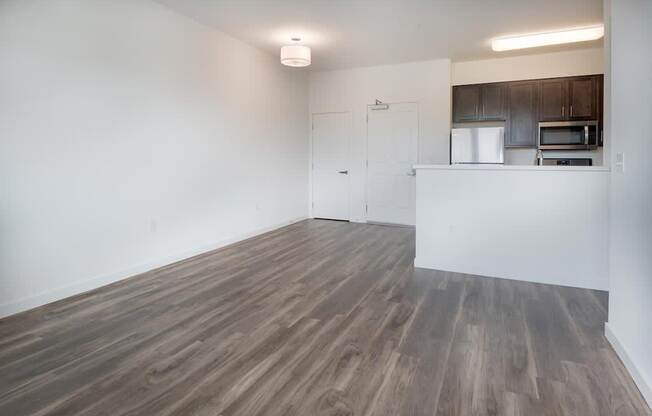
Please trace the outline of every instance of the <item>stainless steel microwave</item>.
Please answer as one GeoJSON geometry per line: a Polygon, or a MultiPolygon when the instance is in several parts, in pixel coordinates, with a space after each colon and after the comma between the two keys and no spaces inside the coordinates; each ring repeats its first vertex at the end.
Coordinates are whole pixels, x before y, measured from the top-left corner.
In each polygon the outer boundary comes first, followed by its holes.
{"type": "Polygon", "coordinates": [[[594,149],[598,147],[599,133],[598,134],[599,123],[594,120],[592,121],[576,121],[542,122],[539,123],[538,142],[538,148],[544,150],[583,150],[594,149]]]}

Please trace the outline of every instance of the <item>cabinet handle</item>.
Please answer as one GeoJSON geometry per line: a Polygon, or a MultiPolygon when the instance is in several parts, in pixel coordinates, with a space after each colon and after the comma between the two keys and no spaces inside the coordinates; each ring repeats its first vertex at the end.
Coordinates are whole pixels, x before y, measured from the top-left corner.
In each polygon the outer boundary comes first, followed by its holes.
{"type": "Polygon", "coordinates": [[[565,107],[566,106],[562,105],[562,109],[561,113],[562,119],[565,115],[565,107]]]}
{"type": "Polygon", "coordinates": [[[573,117],[573,107],[571,103],[570,108],[570,117],[573,117]]]}

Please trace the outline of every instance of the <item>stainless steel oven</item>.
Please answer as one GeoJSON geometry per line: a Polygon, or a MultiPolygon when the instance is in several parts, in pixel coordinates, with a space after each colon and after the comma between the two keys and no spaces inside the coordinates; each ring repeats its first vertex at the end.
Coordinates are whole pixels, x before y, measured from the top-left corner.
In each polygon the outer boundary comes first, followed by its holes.
{"type": "Polygon", "coordinates": [[[563,121],[559,122],[540,122],[538,136],[538,148],[544,150],[585,150],[597,148],[599,143],[598,125],[598,121],[563,121]]]}

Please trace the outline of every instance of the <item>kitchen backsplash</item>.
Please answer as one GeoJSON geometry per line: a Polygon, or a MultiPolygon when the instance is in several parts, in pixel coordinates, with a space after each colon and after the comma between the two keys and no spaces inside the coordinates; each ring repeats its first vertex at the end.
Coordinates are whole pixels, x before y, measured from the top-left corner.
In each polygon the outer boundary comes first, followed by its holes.
{"type": "MultiPolygon", "coordinates": [[[[590,151],[544,151],[544,158],[591,158],[594,166],[603,166],[603,148],[601,147],[596,150],[590,151]]],[[[535,165],[536,149],[532,148],[506,148],[504,156],[506,165],[535,165]]]]}

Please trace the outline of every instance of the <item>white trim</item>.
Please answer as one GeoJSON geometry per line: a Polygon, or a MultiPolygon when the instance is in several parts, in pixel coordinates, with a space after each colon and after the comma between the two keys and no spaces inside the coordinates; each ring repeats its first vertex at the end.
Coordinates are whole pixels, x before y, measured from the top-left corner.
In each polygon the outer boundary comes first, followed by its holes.
{"type": "Polygon", "coordinates": [[[241,241],[307,219],[303,216],[295,219],[285,221],[264,227],[229,238],[220,240],[161,258],[148,260],[143,263],[129,267],[120,271],[93,277],[72,283],[72,284],[44,292],[15,301],[0,305],[0,318],[21,312],[75,295],[76,295],[134,276],[158,268],[241,241]]]}
{"type": "Polygon", "coordinates": [[[647,402],[650,407],[652,407],[652,385],[649,384],[644,376],[634,363],[631,358],[626,349],[617,338],[613,330],[607,321],[605,325],[605,336],[623,363],[625,367],[629,372],[640,391],[643,397],[647,402]]]}

